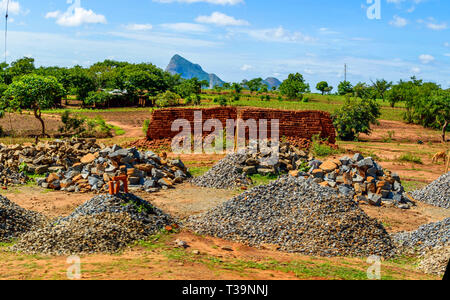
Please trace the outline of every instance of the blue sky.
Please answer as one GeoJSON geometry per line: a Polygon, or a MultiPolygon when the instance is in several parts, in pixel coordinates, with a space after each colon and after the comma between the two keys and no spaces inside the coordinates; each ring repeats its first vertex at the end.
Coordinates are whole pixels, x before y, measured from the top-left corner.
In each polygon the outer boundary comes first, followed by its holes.
{"type": "MultiPolygon", "coordinates": [[[[87,66],[95,62],[110,59],[134,62],[151,62],[164,69],[174,54],[179,54],[192,61],[201,64],[207,72],[215,73],[224,80],[229,81],[272,76],[285,79],[290,72],[301,72],[313,88],[320,80],[327,80],[336,87],[343,78],[344,63],[348,63],[348,79],[354,83],[382,78],[395,81],[413,76],[437,82],[445,88],[450,87],[450,0],[350,0],[344,1],[322,0],[107,0],[11,0],[8,48],[8,61],[25,56],[34,56],[37,65],[50,65],[71,66],[77,64],[87,66]],[[380,10],[374,8],[380,2],[380,10]],[[373,18],[379,12],[380,19],[373,18]]],[[[0,7],[4,11],[6,0],[0,0],[0,7]]]]}

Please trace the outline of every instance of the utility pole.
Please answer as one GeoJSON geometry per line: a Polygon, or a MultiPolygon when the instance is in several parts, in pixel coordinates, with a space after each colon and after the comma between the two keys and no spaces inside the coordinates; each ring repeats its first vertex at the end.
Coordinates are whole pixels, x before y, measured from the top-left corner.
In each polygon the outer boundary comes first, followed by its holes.
{"type": "Polygon", "coordinates": [[[344,67],[345,81],[347,81],[347,64],[345,64],[344,67]]]}
{"type": "Polygon", "coordinates": [[[9,3],[10,1],[8,0],[7,3],[6,9],[5,22],[5,63],[7,63],[7,38],[8,24],[8,20],[9,14],[8,16],[9,10],[9,3]]]}

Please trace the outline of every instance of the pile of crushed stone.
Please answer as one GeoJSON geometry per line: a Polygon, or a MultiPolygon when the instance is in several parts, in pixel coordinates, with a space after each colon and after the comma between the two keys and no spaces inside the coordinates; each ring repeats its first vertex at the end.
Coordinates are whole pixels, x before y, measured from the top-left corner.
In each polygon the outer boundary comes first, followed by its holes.
{"type": "Polygon", "coordinates": [[[422,252],[427,249],[441,246],[445,246],[449,245],[450,241],[450,217],[440,222],[432,223],[424,225],[420,227],[416,230],[411,232],[402,232],[392,235],[393,242],[400,248],[406,251],[411,252],[422,252]]]}
{"type": "Polygon", "coordinates": [[[450,208],[450,171],[436,180],[429,185],[422,189],[411,192],[410,195],[416,200],[432,205],[448,209],[450,208]]]}
{"type": "Polygon", "coordinates": [[[77,208],[71,215],[43,228],[28,232],[10,249],[17,252],[36,253],[55,255],[87,254],[96,253],[115,253],[123,249],[133,242],[144,239],[160,231],[166,226],[174,224],[174,220],[160,210],[154,207],[149,203],[131,194],[124,194],[115,196],[103,195],[97,196],[77,208]]]}
{"type": "Polygon", "coordinates": [[[379,255],[385,257],[389,257],[393,254],[394,250],[390,237],[381,223],[367,216],[350,197],[341,196],[335,189],[318,186],[312,179],[298,178],[286,176],[265,186],[256,187],[205,213],[188,219],[184,225],[199,234],[212,236],[246,244],[252,246],[275,245],[279,250],[326,257],[339,256],[364,256],[379,255]]]}
{"type": "Polygon", "coordinates": [[[42,215],[36,212],[31,211],[23,208],[12,202],[8,199],[0,195],[0,242],[9,242],[13,239],[19,238],[23,234],[34,229],[45,225],[48,220],[42,215]]]}
{"type": "Polygon", "coordinates": [[[242,154],[230,154],[220,161],[210,170],[203,175],[193,179],[190,181],[195,185],[201,187],[209,188],[224,189],[231,189],[243,186],[249,185],[250,183],[246,176],[242,172],[239,168],[240,163],[246,159],[246,156],[242,154]]]}

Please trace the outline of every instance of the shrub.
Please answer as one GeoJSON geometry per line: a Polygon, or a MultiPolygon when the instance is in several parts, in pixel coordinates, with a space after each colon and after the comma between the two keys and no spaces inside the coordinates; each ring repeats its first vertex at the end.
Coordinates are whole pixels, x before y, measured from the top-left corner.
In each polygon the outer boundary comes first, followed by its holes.
{"type": "Polygon", "coordinates": [[[336,111],[333,116],[333,122],[338,134],[339,138],[346,141],[351,141],[356,139],[360,133],[369,134],[371,133],[371,124],[378,124],[377,119],[381,116],[380,107],[375,101],[370,99],[360,100],[353,98],[348,98],[343,106],[336,111]]]}
{"type": "Polygon", "coordinates": [[[142,130],[145,135],[147,135],[149,126],[150,124],[150,119],[149,121],[148,119],[144,121],[142,130]]]}
{"type": "Polygon", "coordinates": [[[74,116],[76,117],[71,117],[70,112],[66,110],[61,116],[61,120],[63,124],[63,126],[59,128],[59,132],[63,134],[75,136],[77,135],[81,135],[85,130],[86,132],[85,124],[86,120],[85,118],[74,116]]]}
{"type": "Polygon", "coordinates": [[[167,92],[162,93],[157,96],[156,105],[159,107],[168,107],[175,106],[179,105],[180,97],[180,96],[170,91],[165,91],[167,92]]]}
{"type": "Polygon", "coordinates": [[[321,157],[325,157],[339,153],[339,151],[326,144],[327,141],[325,140],[320,139],[319,135],[317,135],[312,138],[311,151],[315,156],[321,157]]]}
{"type": "Polygon", "coordinates": [[[423,163],[420,157],[418,157],[410,153],[402,155],[399,159],[399,161],[406,162],[408,162],[418,164],[423,164],[423,163]]]}
{"type": "Polygon", "coordinates": [[[224,96],[220,95],[222,96],[220,96],[217,98],[216,99],[220,106],[228,106],[228,99],[224,96]]]}

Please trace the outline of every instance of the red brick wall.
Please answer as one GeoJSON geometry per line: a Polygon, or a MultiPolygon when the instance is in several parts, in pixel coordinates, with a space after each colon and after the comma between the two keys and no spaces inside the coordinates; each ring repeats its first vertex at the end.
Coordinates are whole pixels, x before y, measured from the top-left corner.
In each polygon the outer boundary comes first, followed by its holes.
{"type": "Polygon", "coordinates": [[[224,128],[226,128],[226,120],[231,119],[235,120],[238,119],[246,120],[253,119],[258,122],[262,119],[268,120],[268,137],[270,137],[270,120],[275,119],[280,120],[280,137],[286,136],[287,137],[311,139],[313,135],[320,134],[323,139],[328,138],[330,143],[336,143],[336,133],[329,113],[320,111],[296,111],[250,108],[219,107],[214,108],[200,109],[174,108],[157,110],[153,113],[149,127],[147,137],[151,140],[155,140],[171,138],[175,137],[179,132],[171,132],[171,126],[174,121],[178,119],[187,119],[191,124],[192,131],[194,128],[194,112],[201,110],[204,122],[209,119],[217,119],[221,121],[224,128]]]}

